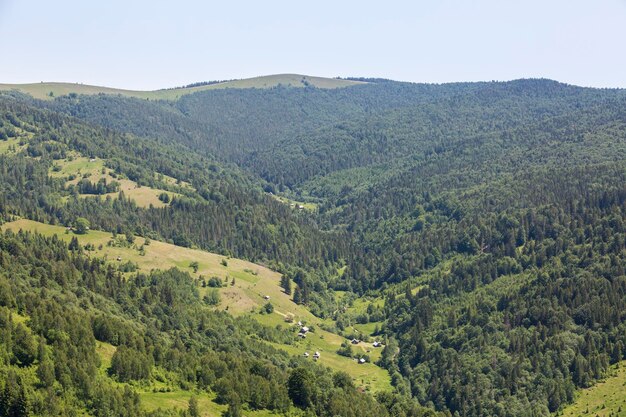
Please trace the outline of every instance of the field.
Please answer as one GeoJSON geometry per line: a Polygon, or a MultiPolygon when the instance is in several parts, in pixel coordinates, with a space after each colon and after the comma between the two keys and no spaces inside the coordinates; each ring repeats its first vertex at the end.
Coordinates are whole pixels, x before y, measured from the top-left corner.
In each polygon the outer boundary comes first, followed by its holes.
{"type": "MultiPolygon", "coordinates": [[[[108,243],[113,241],[111,233],[93,230],[83,235],[77,235],[63,227],[45,224],[25,219],[20,219],[3,225],[1,230],[26,231],[37,232],[46,236],[55,235],[68,242],[76,235],[81,245],[91,244],[95,249],[89,253],[93,256],[104,258],[117,265],[129,261],[136,264],[140,271],[148,272],[153,269],[168,269],[174,267],[187,271],[195,278],[217,276],[227,284],[219,289],[221,300],[218,308],[237,316],[245,315],[266,325],[273,326],[293,326],[294,335],[298,332],[298,325],[285,322],[287,316],[293,317],[294,324],[300,321],[315,329],[306,339],[298,341],[292,345],[274,345],[290,354],[300,356],[306,351],[312,355],[316,350],[321,353],[320,363],[336,370],[342,370],[351,375],[357,385],[373,391],[390,390],[390,378],[387,371],[371,363],[359,364],[353,359],[342,356],[335,353],[346,339],[338,335],[321,329],[322,320],[316,317],[304,306],[295,304],[288,295],[284,293],[279,285],[280,274],[265,267],[243,260],[230,258],[200,250],[181,247],[158,241],[152,241],[146,247],[144,238],[136,237],[133,246],[109,246],[108,243]],[[267,303],[266,296],[275,308],[272,314],[261,313],[261,307],[267,303]],[[197,272],[192,267],[193,262],[197,262],[197,272]],[[144,247],[144,254],[138,249],[144,247]],[[230,285],[234,277],[235,285],[230,285]]],[[[368,354],[374,363],[380,356],[381,348],[373,348],[371,343],[362,342],[353,347],[353,351],[368,354]]],[[[211,289],[199,286],[200,295],[203,295],[211,289]]]]}
{"type": "Polygon", "coordinates": [[[626,416],[626,361],[622,361],[619,365],[612,368],[610,374],[603,381],[599,382],[590,388],[582,390],[574,403],[563,410],[559,415],[575,417],[582,416],[597,416],[602,417],[619,416],[621,417],[626,416]]]}
{"type": "Polygon", "coordinates": [[[12,138],[10,139],[4,140],[0,140],[0,155],[10,153],[12,149],[16,150],[20,149],[20,143],[21,139],[19,138],[12,138]]]}
{"type": "Polygon", "coordinates": [[[287,197],[277,195],[270,193],[271,196],[282,203],[289,204],[292,208],[297,209],[303,208],[304,210],[315,211],[318,209],[318,204],[310,202],[303,202],[287,198],[287,197]]]}
{"type": "Polygon", "coordinates": [[[0,140],[0,155],[14,153],[18,152],[25,148],[25,144],[27,140],[33,136],[33,133],[26,131],[21,128],[15,127],[14,129],[17,137],[8,138],[5,140],[0,140]]]}
{"type": "Polygon", "coordinates": [[[29,94],[35,98],[47,100],[72,93],[89,95],[93,95],[101,93],[156,100],[176,100],[184,95],[207,90],[231,88],[271,88],[280,84],[293,87],[303,87],[307,84],[320,88],[328,89],[346,87],[364,83],[355,81],[318,77],[314,77],[295,74],[278,74],[231,81],[189,88],[179,88],[149,91],[138,91],[71,83],[46,82],[27,84],[0,84],[0,90],[17,90],[29,94]]]}
{"type": "MultiPolygon", "coordinates": [[[[73,155],[67,159],[56,161],[54,166],[50,171],[50,175],[54,177],[67,178],[71,176],[76,177],[72,180],[67,181],[66,185],[76,184],[84,177],[88,178],[91,182],[96,183],[102,178],[106,179],[108,183],[116,180],[120,185],[120,191],[124,192],[125,196],[131,198],[139,207],[148,207],[151,205],[155,207],[162,207],[166,205],[158,198],[160,194],[164,192],[168,194],[171,198],[177,194],[172,192],[140,186],[135,182],[125,178],[114,178],[110,169],[106,168],[103,160],[99,159],[92,160],[83,156],[73,155]]],[[[101,195],[103,197],[110,196],[114,198],[118,196],[118,192],[101,195]]],[[[81,195],[84,197],[94,195],[81,195]]]]}

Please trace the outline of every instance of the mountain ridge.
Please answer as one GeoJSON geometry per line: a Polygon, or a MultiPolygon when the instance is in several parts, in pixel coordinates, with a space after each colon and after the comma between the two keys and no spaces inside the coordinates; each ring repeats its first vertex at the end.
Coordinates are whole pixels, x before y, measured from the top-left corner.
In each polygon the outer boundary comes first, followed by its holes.
{"type": "Polygon", "coordinates": [[[139,98],[173,100],[180,98],[180,96],[202,91],[226,88],[269,88],[283,85],[298,88],[309,86],[320,88],[339,88],[363,84],[367,82],[335,78],[331,78],[285,73],[260,76],[250,78],[222,81],[190,84],[186,86],[151,90],[136,90],[76,83],[54,82],[26,83],[22,84],[0,83],[0,90],[17,90],[29,94],[35,98],[44,100],[73,93],[90,95],[101,94],[108,94],[139,98]]]}

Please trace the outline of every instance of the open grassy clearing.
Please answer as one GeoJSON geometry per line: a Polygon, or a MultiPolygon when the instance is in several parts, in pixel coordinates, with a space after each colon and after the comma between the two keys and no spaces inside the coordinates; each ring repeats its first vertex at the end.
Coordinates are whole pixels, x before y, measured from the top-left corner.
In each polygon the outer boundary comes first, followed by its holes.
{"type": "MultiPolygon", "coordinates": [[[[148,411],[153,411],[158,409],[167,410],[187,410],[189,401],[193,394],[189,391],[177,390],[169,392],[140,391],[139,394],[143,407],[148,411]]],[[[212,401],[211,397],[207,393],[196,394],[199,407],[203,416],[210,417],[218,417],[228,407],[219,405],[212,401]]]]}
{"type": "Polygon", "coordinates": [[[19,138],[12,138],[5,140],[0,140],[0,155],[12,153],[16,153],[23,149],[24,145],[20,145],[23,139],[19,138]]]}
{"type": "Polygon", "coordinates": [[[300,88],[309,85],[319,88],[329,89],[345,87],[362,84],[363,82],[320,77],[314,77],[295,74],[278,74],[231,81],[189,88],[179,88],[149,91],[141,91],[121,89],[72,83],[47,82],[24,84],[0,84],[0,90],[17,90],[39,99],[50,100],[56,97],[68,95],[72,93],[88,95],[109,94],[155,100],[176,100],[182,96],[201,91],[218,89],[233,88],[243,89],[248,88],[269,88],[282,85],[300,88]]]}
{"type": "MultiPolygon", "coordinates": [[[[173,192],[140,186],[135,182],[126,178],[112,177],[112,170],[106,168],[103,160],[99,159],[92,159],[77,155],[73,155],[65,159],[56,161],[50,171],[50,176],[61,178],[68,178],[66,185],[76,184],[83,178],[87,178],[90,182],[96,183],[103,178],[109,183],[116,181],[120,184],[120,191],[124,192],[125,196],[130,198],[135,201],[138,206],[147,207],[151,205],[155,207],[162,207],[167,205],[158,198],[161,193],[167,193],[171,198],[180,195],[173,192]]],[[[103,194],[102,197],[110,196],[117,199],[118,192],[113,193],[103,194]]],[[[81,197],[93,197],[94,195],[83,194],[81,197]]]]}
{"type": "Polygon", "coordinates": [[[11,137],[4,140],[0,140],[0,155],[6,154],[17,153],[24,149],[26,146],[28,139],[32,138],[33,133],[27,131],[22,128],[18,127],[13,127],[17,136],[11,137]]]}
{"type": "Polygon", "coordinates": [[[380,356],[382,348],[373,348],[370,343],[361,343],[352,347],[354,353],[361,353],[369,355],[371,363],[358,364],[357,360],[338,355],[336,351],[346,339],[316,327],[315,332],[309,332],[306,339],[301,340],[293,345],[286,345],[272,344],[276,347],[296,356],[303,356],[306,351],[310,354],[309,360],[313,360],[312,356],[316,351],[320,353],[319,363],[333,369],[347,372],[354,380],[356,385],[373,392],[391,390],[389,374],[383,369],[373,364],[380,356]]]}
{"type": "Polygon", "coordinates": [[[96,352],[100,358],[101,362],[100,369],[104,375],[108,369],[111,365],[111,361],[114,354],[117,348],[109,343],[97,341],[96,344],[96,352]]]}
{"type": "Polygon", "coordinates": [[[277,195],[270,193],[271,196],[282,203],[290,205],[293,209],[302,209],[312,211],[316,211],[318,208],[318,204],[310,202],[304,202],[295,200],[282,196],[277,195]]]}
{"type": "Polygon", "coordinates": [[[145,255],[141,254],[139,248],[145,244],[145,239],[137,236],[134,243],[131,247],[111,246],[106,245],[112,240],[112,234],[107,232],[92,230],[83,235],[77,235],[61,226],[49,225],[25,219],[20,219],[15,221],[7,223],[2,226],[3,231],[9,229],[15,232],[20,230],[37,232],[45,236],[51,236],[56,235],[68,243],[75,235],[82,245],[92,244],[96,249],[90,253],[94,256],[101,257],[115,263],[130,261],[137,264],[139,270],[145,272],[155,269],[163,270],[175,267],[188,271],[193,277],[206,276],[218,276],[225,277],[230,274],[251,274],[245,270],[254,271],[264,278],[271,275],[275,281],[279,274],[266,268],[246,261],[235,259],[229,259],[227,268],[221,264],[224,256],[199,250],[181,247],[163,242],[155,241],[144,247],[145,255]],[[195,274],[189,265],[193,262],[198,262],[198,270],[195,274]],[[118,257],[122,261],[117,261],[118,257]]]}
{"type": "MultiPolygon", "coordinates": [[[[145,242],[144,238],[136,236],[134,245],[129,247],[107,246],[112,239],[111,233],[93,230],[83,235],[77,235],[61,226],[48,225],[25,219],[20,219],[3,225],[2,230],[10,229],[16,232],[20,230],[35,232],[48,236],[55,235],[68,242],[76,235],[81,245],[92,244],[95,248],[91,255],[102,257],[117,265],[129,261],[135,263],[140,271],[148,272],[153,269],[166,269],[177,267],[187,271],[195,278],[216,276],[229,284],[218,289],[222,303],[217,307],[237,316],[245,315],[266,325],[292,327],[295,335],[300,328],[296,324],[299,320],[316,329],[304,340],[299,341],[292,345],[276,345],[276,347],[300,357],[306,350],[312,355],[316,350],[323,354],[320,363],[336,370],[343,370],[352,376],[357,384],[373,391],[390,390],[390,379],[387,371],[371,363],[359,364],[353,359],[336,354],[345,338],[319,328],[323,321],[315,316],[304,306],[295,304],[280,286],[280,274],[262,266],[249,262],[199,250],[181,247],[158,241],[153,241],[145,247],[143,256],[139,249],[145,242]],[[272,314],[260,314],[261,307],[267,303],[265,296],[269,296],[269,300],[275,308],[272,314]],[[288,315],[293,317],[293,323],[288,323],[284,320],[288,315]],[[190,266],[197,261],[197,272],[190,266]],[[230,285],[234,277],[236,285],[230,285]]],[[[359,352],[369,355],[372,363],[380,357],[381,348],[373,348],[370,342],[353,346],[354,353],[359,352]]],[[[212,289],[199,287],[200,294],[203,295],[212,289]]]]}
{"type": "Polygon", "coordinates": [[[626,361],[622,361],[621,363],[611,368],[609,375],[602,381],[587,389],[581,390],[577,399],[572,405],[568,406],[561,412],[556,415],[576,417],[581,416],[597,416],[601,417],[618,416],[622,417],[626,415],[626,361]]]}
{"type": "Polygon", "coordinates": [[[192,190],[194,189],[192,185],[186,181],[182,181],[168,175],[160,173],[155,173],[155,178],[160,181],[173,185],[185,188],[192,190]]]}

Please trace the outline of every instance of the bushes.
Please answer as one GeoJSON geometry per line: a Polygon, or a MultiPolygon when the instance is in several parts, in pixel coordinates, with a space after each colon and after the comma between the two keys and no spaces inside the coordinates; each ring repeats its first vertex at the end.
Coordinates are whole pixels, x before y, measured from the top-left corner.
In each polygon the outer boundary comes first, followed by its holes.
{"type": "Polygon", "coordinates": [[[213,306],[219,305],[221,298],[218,290],[216,289],[212,289],[207,292],[207,294],[203,297],[203,301],[208,305],[213,306]]]}

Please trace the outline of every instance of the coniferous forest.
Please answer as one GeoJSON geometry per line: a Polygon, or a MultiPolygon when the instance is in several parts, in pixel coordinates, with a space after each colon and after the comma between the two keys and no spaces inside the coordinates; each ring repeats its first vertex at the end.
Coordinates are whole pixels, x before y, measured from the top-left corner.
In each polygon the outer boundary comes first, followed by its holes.
{"type": "MultiPolygon", "coordinates": [[[[0,224],[26,219],[77,233],[71,241],[30,231],[3,230],[0,236],[0,416],[209,416],[197,399],[210,398],[225,416],[545,416],[562,411],[583,390],[606,376],[610,367],[626,359],[626,90],[583,88],[542,79],[482,83],[416,84],[362,78],[365,83],[344,88],[288,87],[208,90],[185,95],[174,101],[106,95],[69,95],[40,100],[16,91],[0,92],[0,224]],[[361,381],[329,362],[308,360],[290,350],[300,342],[289,326],[233,313],[218,306],[234,283],[207,277],[201,285],[187,267],[139,270],[129,262],[124,268],[97,255],[82,239],[104,231],[129,247],[138,238],[206,251],[263,265],[283,275],[277,283],[293,302],[319,319],[326,331],[344,341],[338,355],[370,362],[369,357],[357,356],[349,341],[381,340],[380,356],[373,362],[389,376],[389,389],[365,390],[361,381]],[[191,395],[182,408],[146,408],[138,391],[166,384],[191,395]],[[101,176],[66,174],[67,165],[81,159],[102,164],[101,176]],[[158,190],[158,200],[141,203],[138,190],[158,190]],[[98,345],[113,348],[111,358],[103,358],[98,345]],[[211,296],[203,296],[207,278],[211,296]]],[[[278,315],[268,297],[263,316],[278,315]]]]}

